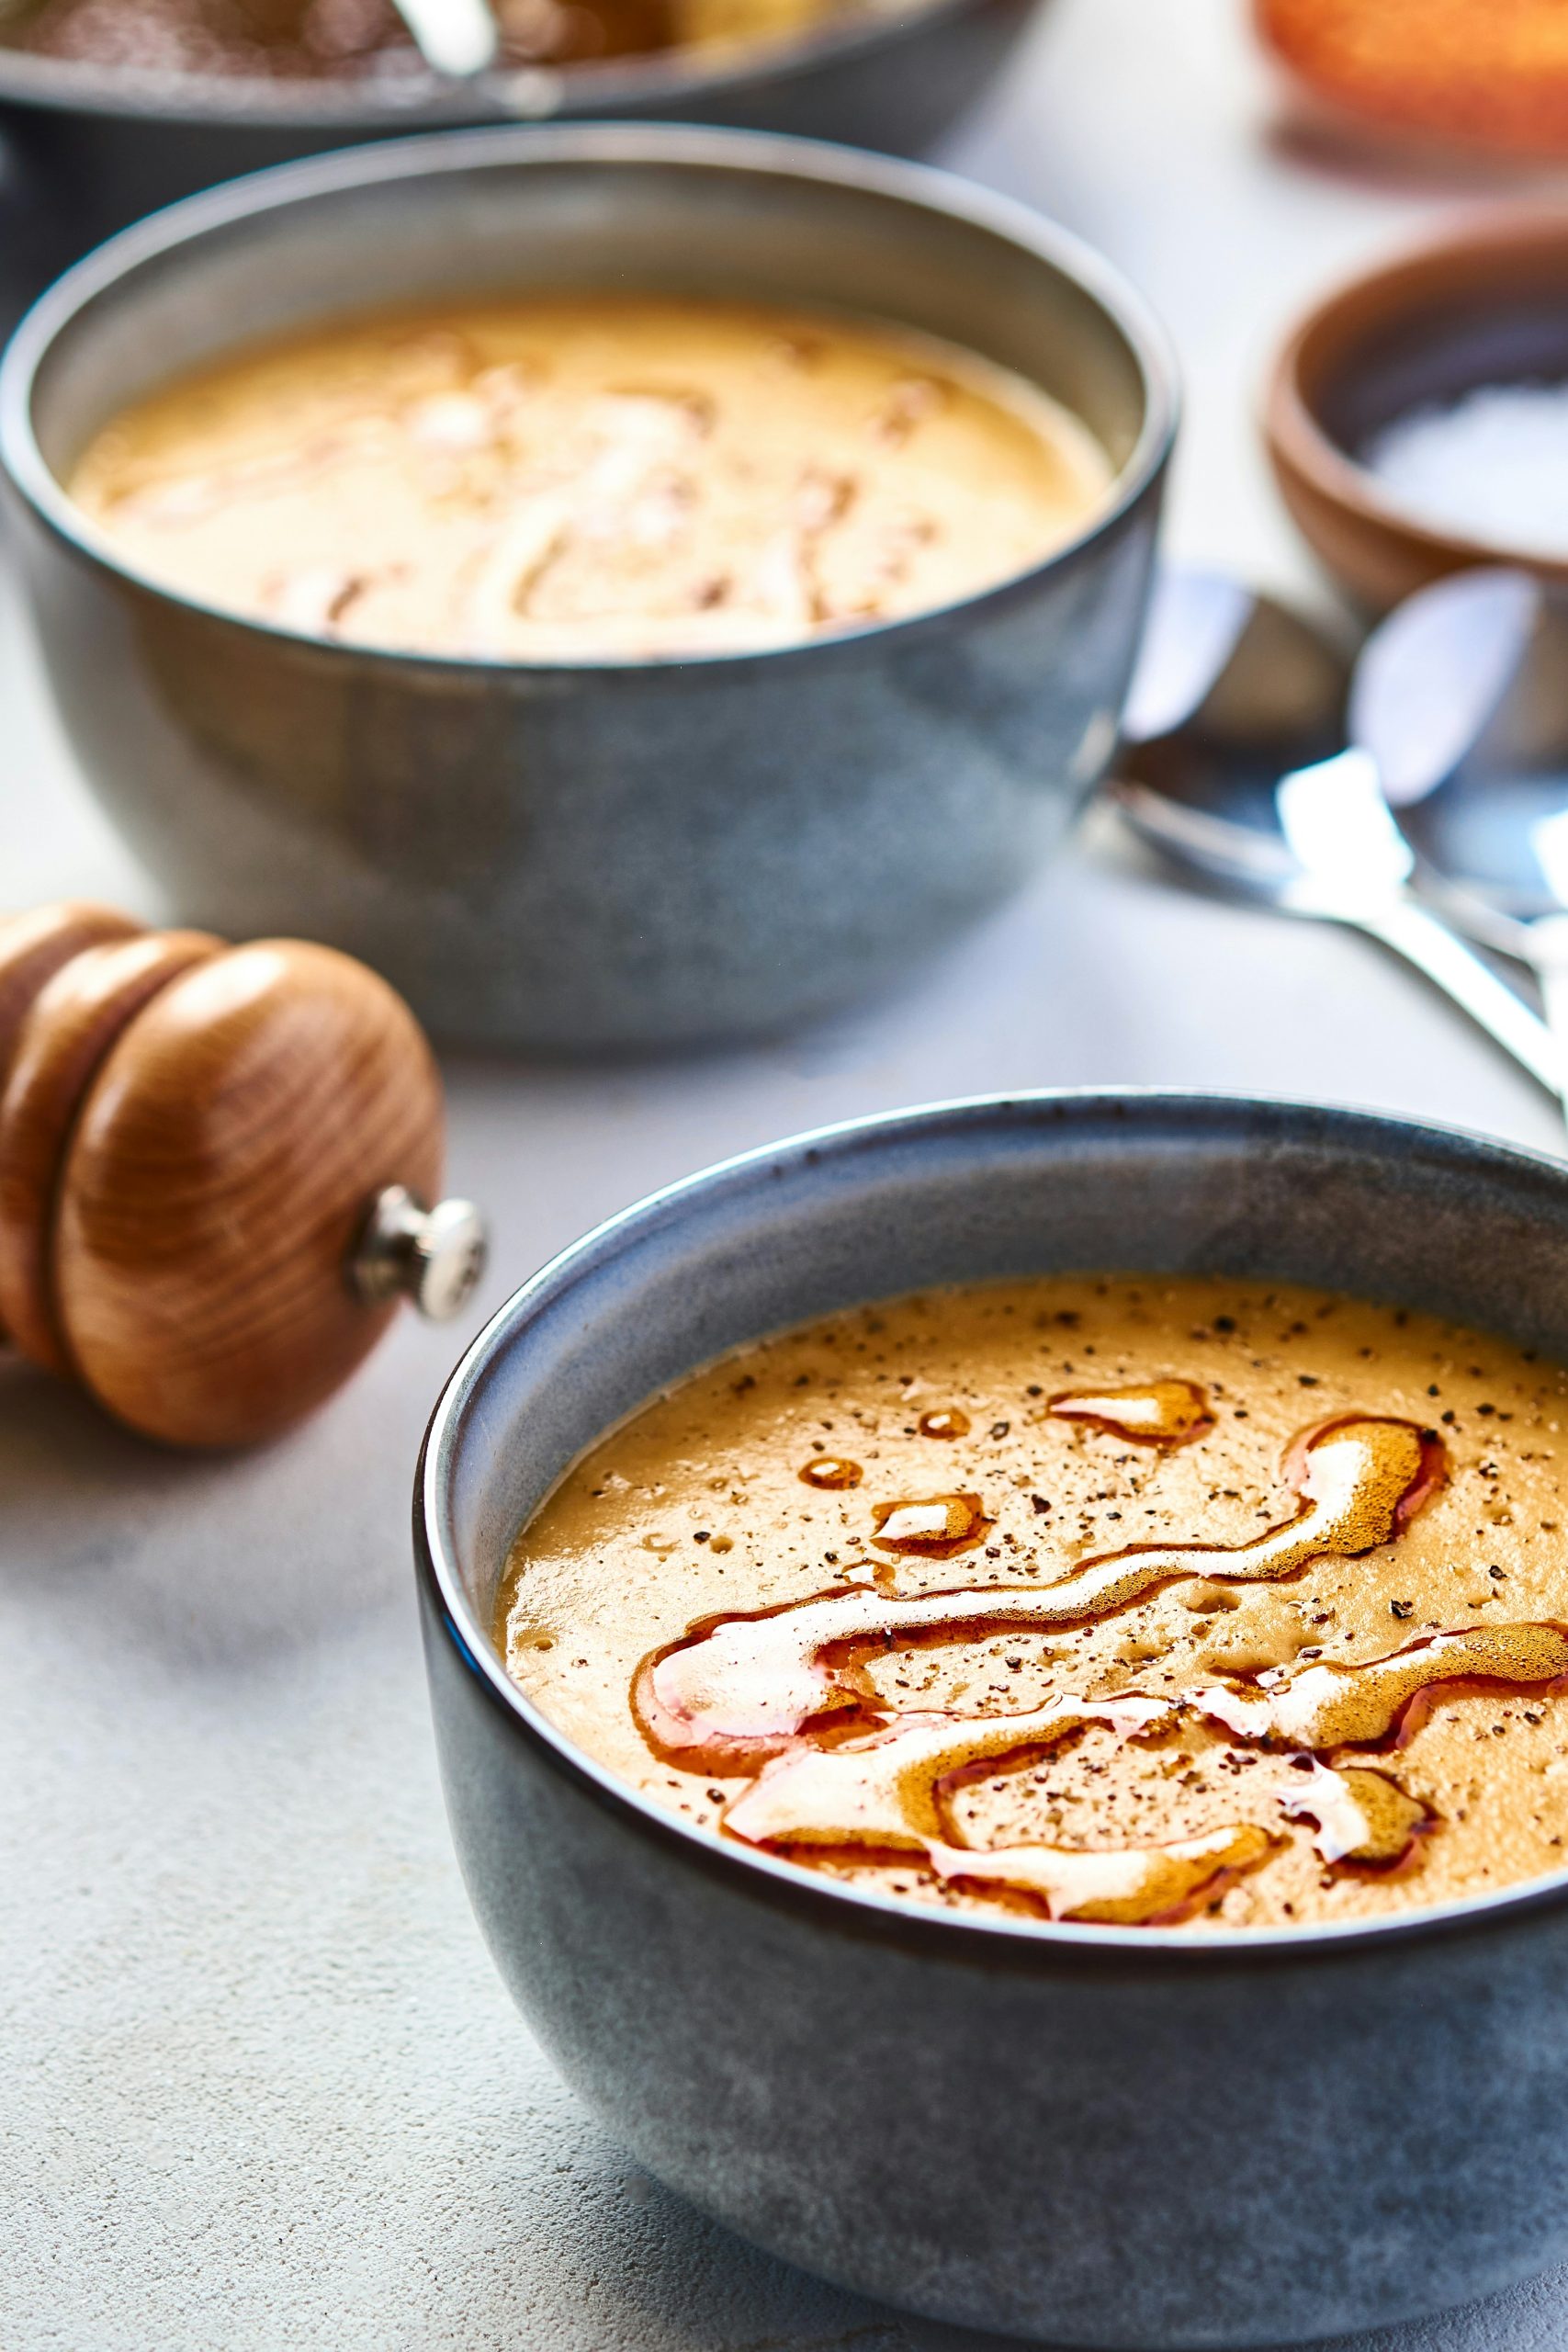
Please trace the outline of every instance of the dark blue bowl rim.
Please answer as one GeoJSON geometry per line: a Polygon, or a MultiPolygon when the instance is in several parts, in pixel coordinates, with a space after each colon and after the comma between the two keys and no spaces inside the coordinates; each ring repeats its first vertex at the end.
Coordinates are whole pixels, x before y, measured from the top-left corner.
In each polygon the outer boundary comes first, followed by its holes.
{"type": "Polygon", "coordinates": [[[595,688],[661,681],[686,687],[705,677],[728,682],[759,670],[919,648],[959,624],[1004,613],[1108,543],[1162,483],[1179,424],[1179,370],[1168,338],[1139,294],[1099,252],[1025,204],[936,167],[792,135],[683,124],[611,121],[455,129],[370,143],[269,167],[180,200],[117,233],[67,270],[30,307],[0,357],[0,472],[34,519],[73,556],[160,605],[333,662],[349,662],[437,678],[593,681],[595,688]],[[69,496],[43,457],[32,423],[32,399],[39,371],[53,344],[77,315],[136,269],[224,227],[345,190],[466,171],[571,163],[668,164],[691,170],[747,171],[886,196],[910,208],[962,220],[1024,251],[1086,293],[1125,343],[1142,382],[1145,409],[1136,445],[1118,470],[1110,496],[1078,532],[1040,563],[957,602],[790,645],[640,661],[513,662],[335,642],[188,596],[121,560],[69,496]]]}
{"type": "Polygon", "coordinates": [[[710,1201],[739,1200],[780,1173],[853,1159],[908,1140],[1032,1122],[1177,1121],[1200,1133],[1235,1135],[1242,1123],[1282,1139],[1339,1137],[1394,1159],[1419,1155],[1452,1171],[1505,1174],[1562,1197],[1568,1164],[1473,1131],[1401,1115],[1292,1098],[1145,1088],[1039,1090],[950,1100],[831,1124],[723,1160],[649,1194],[570,1243],[511,1295],[472,1341],[444,1387],[424,1436],[416,1474],[413,1517],[416,1565],[445,1638],[535,1754],[614,1812],[692,1863],[768,1899],[815,1915],[838,1933],[853,1930],[936,1957],[1049,1969],[1117,1962],[1162,1973],[1207,1967],[1363,1957],[1370,1948],[1495,1929],[1560,1907],[1568,1894],[1568,1869],[1510,1889],[1383,1918],[1279,1929],[1123,1928],[952,1915],[828,1881],[806,1867],[750,1849],[671,1815],[586,1756],[512,1682],[488,1630],[472,1611],[456,1561],[446,1502],[469,1408],[492,1363],[536,1314],[611,1261],[626,1243],[678,1224],[710,1201]]]}

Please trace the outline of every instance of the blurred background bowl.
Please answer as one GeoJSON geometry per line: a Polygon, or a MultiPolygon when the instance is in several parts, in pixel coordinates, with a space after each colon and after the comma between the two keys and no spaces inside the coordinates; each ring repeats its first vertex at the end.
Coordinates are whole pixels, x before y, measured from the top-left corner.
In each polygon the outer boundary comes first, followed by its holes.
{"type": "Polygon", "coordinates": [[[1568,205],[1491,209],[1436,240],[1340,285],[1300,320],[1279,354],[1266,401],[1266,430],[1270,460],[1291,514],[1326,569],[1359,605],[1379,613],[1441,576],[1477,564],[1522,563],[1543,578],[1568,582],[1568,543],[1560,558],[1430,516],[1393,490],[1367,460],[1373,443],[1400,420],[1452,407],[1483,387],[1568,386],[1568,205]]]}
{"type": "Polygon", "coordinates": [[[1317,115],[1347,131],[1416,153],[1511,159],[1560,159],[1568,154],[1568,51],[1561,0],[1253,0],[1253,15],[1263,40],[1317,115]]]}
{"type": "Polygon", "coordinates": [[[24,322],[0,370],[0,458],[22,504],[27,568],[52,686],[84,773],[183,917],[231,937],[288,931],[340,944],[381,969],[441,1035],[559,1048],[663,1044],[781,1029],[884,985],[1019,885],[1061,836],[1109,760],[1142,619],[1177,405],[1172,364],[1139,301],[1093,253],[1025,209],[915,165],[746,132],[601,126],[452,133],[299,164],[196,198],[128,232],[65,277],[24,322]],[[954,605],[770,651],[671,661],[536,665],[435,658],[324,641],[202,606],[126,569],[61,487],[85,442],[124,403],[234,344],[382,304],[599,286],[867,312],[949,338],[1037,383],[1090,426],[1117,469],[1107,504],[1044,563],[954,605]]]}
{"type": "Polygon", "coordinates": [[[923,152],[980,96],[1046,0],[908,0],[908,5],[848,12],[801,35],[707,51],[691,48],[444,85],[425,73],[371,80],[291,81],[129,73],[0,47],[0,133],[9,171],[48,233],[35,240],[34,285],[115,230],[176,199],[226,179],[317,153],[422,130],[516,119],[673,119],[815,136],[908,155],[923,152]]]}

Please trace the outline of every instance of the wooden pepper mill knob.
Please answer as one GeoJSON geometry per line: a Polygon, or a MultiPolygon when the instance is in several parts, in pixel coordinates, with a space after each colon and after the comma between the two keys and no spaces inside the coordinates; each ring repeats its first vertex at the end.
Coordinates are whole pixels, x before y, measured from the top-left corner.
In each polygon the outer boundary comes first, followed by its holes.
{"type": "Polygon", "coordinates": [[[484,1224],[470,1203],[437,1200],[445,1121],[439,1077],[427,1042],[403,1001],[367,967],[331,949],[290,940],[232,947],[203,933],[149,931],[106,909],[62,904],[0,922],[0,1330],[33,1361],[75,1375],[108,1410],[143,1433],[175,1443],[219,1447],[265,1440],[307,1414],[336,1389],[375,1344],[404,1295],[434,1320],[457,1313],[485,1265],[484,1224]]]}

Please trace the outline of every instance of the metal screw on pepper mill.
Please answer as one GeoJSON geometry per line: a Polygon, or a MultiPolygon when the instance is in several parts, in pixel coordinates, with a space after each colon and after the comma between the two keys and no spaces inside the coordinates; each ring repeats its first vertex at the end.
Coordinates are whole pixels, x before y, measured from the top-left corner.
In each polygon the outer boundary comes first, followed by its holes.
{"type": "Polygon", "coordinates": [[[174,1444],[231,1446],[273,1436],[330,1396],[372,1348],[405,1295],[432,1320],[455,1316],[472,1295],[486,1263],[484,1222],[471,1202],[439,1198],[444,1121],[441,1082],[427,1042],[402,999],[367,967],[330,949],[287,939],[235,947],[200,932],[153,933],[104,909],[60,905],[0,922],[0,1329],[26,1357],[77,1380],[108,1410],[139,1430],[174,1444]]]}
{"type": "Polygon", "coordinates": [[[454,1196],[429,1208],[402,1184],[388,1187],[375,1198],[350,1262],[350,1279],[359,1296],[378,1304],[402,1295],[411,1298],[423,1317],[436,1323],[450,1320],[463,1308],[481,1279],[488,1261],[488,1238],[483,1217],[473,1203],[454,1196]]]}

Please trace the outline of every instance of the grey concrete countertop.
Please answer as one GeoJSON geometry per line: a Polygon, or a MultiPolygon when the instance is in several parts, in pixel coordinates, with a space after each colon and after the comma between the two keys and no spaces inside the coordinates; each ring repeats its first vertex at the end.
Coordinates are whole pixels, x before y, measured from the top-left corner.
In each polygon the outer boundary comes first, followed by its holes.
{"type": "MultiPolygon", "coordinates": [[[[560,2085],[510,2008],[479,1941],[448,1847],[429,1739],[405,1524],[418,1435],[458,1340],[405,1325],[347,1393],[298,1437],[243,1461],[177,1461],[115,1431],[67,1390],[0,1357],[0,2148],[7,2226],[0,2257],[0,2343],[7,2352],[978,2352],[978,2341],[880,2312],[791,2273],[705,2223],[636,2172],[560,2085]]],[[[490,1204],[499,1242],[483,1310],[598,1215],[714,1158],[826,1119],[953,1093],[1042,1084],[1152,1082],[1305,1093],[1427,1114],[1552,1148],[1553,1108],[1417,983],[1358,939],[1194,902],[1139,868],[1101,823],[1015,903],[894,1002],[765,1052],[592,1071],[463,1062],[451,1068],[453,1181],[490,1204]]],[[[1012,82],[950,156],[1064,219],[1122,264],[1166,314],[1186,365],[1190,411],[1176,485],[1173,545],[1300,590],[1311,583],[1267,487],[1251,420],[1260,368],[1280,323],[1314,287],[1469,190],[1329,157],[1282,128],[1232,0],[1061,0],[1012,82]]],[[[17,602],[0,588],[0,900],[19,904],[69,891],[155,903],[79,786],[56,734],[17,602]]],[[[1376,2352],[1556,2352],[1568,2342],[1568,2280],[1558,2275],[1483,2307],[1376,2338],[1376,2352]]]]}

